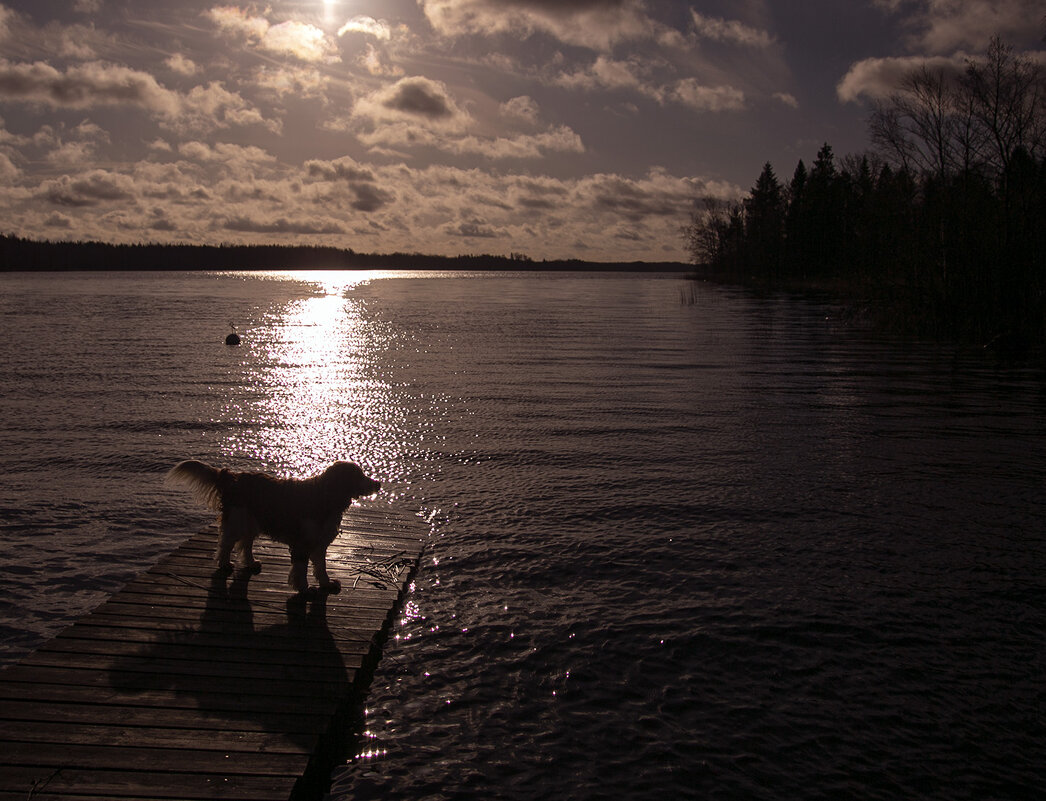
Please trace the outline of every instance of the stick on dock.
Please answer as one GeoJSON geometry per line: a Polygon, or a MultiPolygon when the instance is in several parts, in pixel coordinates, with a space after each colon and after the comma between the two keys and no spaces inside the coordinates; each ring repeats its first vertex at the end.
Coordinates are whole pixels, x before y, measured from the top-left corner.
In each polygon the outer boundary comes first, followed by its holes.
{"type": "Polygon", "coordinates": [[[423,529],[415,522],[383,509],[354,507],[346,516],[341,534],[327,553],[329,570],[342,584],[342,593],[307,604],[287,603],[292,594],[285,582],[290,563],[285,546],[259,540],[254,550],[265,566],[261,575],[215,576],[213,557],[216,533],[201,532],[93,611],[16,665],[0,671],[0,799],[219,799],[304,799],[321,795],[344,742],[341,734],[346,714],[362,701],[359,690],[380,656],[380,647],[421,556],[423,529]]]}

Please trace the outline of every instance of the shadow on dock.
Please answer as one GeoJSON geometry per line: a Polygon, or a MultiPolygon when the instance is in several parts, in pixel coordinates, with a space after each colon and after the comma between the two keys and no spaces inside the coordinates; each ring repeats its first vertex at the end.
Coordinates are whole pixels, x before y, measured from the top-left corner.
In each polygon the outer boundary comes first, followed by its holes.
{"type": "Polygon", "coordinates": [[[283,732],[287,740],[309,753],[317,746],[314,722],[302,718],[330,715],[350,693],[356,670],[348,666],[327,624],[327,598],[304,604],[289,600],[281,610],[275,602],[253,601],[247,596],[252,575],[238,572],[229,578],[215,574],[207,588],[206,603],[197,626],[166,633],[137,651],[114,661],[109,675],[112,688],[123,694],[170,690],[187,699],[195,709],[216,723],[226,722],[233,731],[247,721],[253,731],[283,732]],[[283,622],[271,622],[282,614],[283,622]]]}

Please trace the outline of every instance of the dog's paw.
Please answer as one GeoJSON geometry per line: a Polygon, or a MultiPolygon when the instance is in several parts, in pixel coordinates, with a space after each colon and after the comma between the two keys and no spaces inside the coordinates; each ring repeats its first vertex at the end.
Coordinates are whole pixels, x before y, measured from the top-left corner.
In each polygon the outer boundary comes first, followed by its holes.
{"type": "Polygon", "coordinates": [[[255,575],[262,573],[262,563],[256,560],[248,564],[244,565],[244,569],[248,572],[255,575]]]}
{"type": "Polygon", "coordinates": [[[234,566],[230,563],[225,563],[223,564],[219,563],[216,567],[215,571],[217,575],[223,576],[227,576],[231,575],[234,571],[234,566]]]}
{"type": "Polygon", "coordinates": [[[339,581],[332,579],[325,585],[320,588],[324,594],[339,594],[341,590],[341,584],[339,581]]]}

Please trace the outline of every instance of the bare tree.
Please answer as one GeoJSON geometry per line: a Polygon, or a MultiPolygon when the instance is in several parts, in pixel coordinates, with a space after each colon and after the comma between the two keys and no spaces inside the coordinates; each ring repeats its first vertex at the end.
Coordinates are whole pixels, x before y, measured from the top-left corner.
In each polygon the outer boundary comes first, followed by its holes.
{"type": "Polygon", "coordinates": [[[1038,161],[1046,151],[1046,81],[1042,67],[1027,57],[1018,54],[994,36],[984,59],[968,59],[964,73],[953,74],[944,68],[923,66],[907,74],[896,92],[876,105],[869,121],[871,138],[878,150],[894,164],[911,172],[943,177],[979,168],[994,174],[1004,172],[1018,149],[1022,149],[1038,161]]]}
{"type": "Polygon", "coordinates": [[[983,135],[984,146],[981,157],[997,171],[1006,171],[1017,149],[1022,149],[1035,159],[1041,158],[1046,144],[1046,90],[1042,68],[1025,56],[1014,53],[1012,46],[1006,46],[997,35],[992,40],[983,62],[969,60],[962,81],[962,87],[969,100],[972,114],[983,135]]]}
{"type": "Polygon", "coordinates": [[[961,106],[957,91],[956,79],[942,68],[932,68],[924,65],[905,76],[898,91],[892,94],[886,102],[878,103],[870,121],[872,141],[898,165],[910,171],[930,173],[942,177],[959,167],[962,160],[959,133],[961,126],[958,110],[961,106]]]}

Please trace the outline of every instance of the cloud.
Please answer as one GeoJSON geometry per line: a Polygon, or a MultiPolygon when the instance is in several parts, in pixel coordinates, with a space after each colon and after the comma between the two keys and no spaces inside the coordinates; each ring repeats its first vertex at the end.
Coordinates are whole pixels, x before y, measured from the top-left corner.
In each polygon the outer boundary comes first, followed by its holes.
{"type": "Polygon", "coordinates": [[[43,226],[51,228],[68,229],[72,229],[72,219],[66,215],[55,211],[46,217],[43,222],[43,226]]]}
{"type": "Polygon", "coordinates": [[[701,112],[735,111],[745,108],[745,97],[742,91],[730,86],[708,86],[701,83],[695,78],[683,78],[665,86],[652,83],[644,73],[647,67],[639,60],[617,61],[600,55],[590,66],[572,73],[563,73],[551,79],[552,84],[570,89],[591,91],[595,89],[618,90],[630,90],[663,104],[676,103],[701,112]]]}
{"type": "Polygon", "coordinates": [[[700,37],[718,41],[758,48],[769,47],[774,41],[773,37],[766,31],[749,26],[737,20],[727,20],[720,18],[704,16],[695,9],[690,9],[695,32],[700,37]]]}
{"type": "Polygon", "coordinates": [[[407,142],[433,139],[427,131],[462,132],[471,122],[469,115],[460,108],[450,94],[445,84],[420,76],[412,76],[401,79],[358,100],[353,110],[350,121],[329,123],[332,128],[357,126],[371,129],[377,140],[407,142]]]}
{"type": "Polygon", "coordinates": [[[181,75],[190,76],[199,72],[199,68],[197,64],[187,57],[180,53],[175,53],[164,61],[165,65],[172,71],[181,75]]]}
{"type": "Polygon", "coordinates": [[[229,168],[241,168],[261,164],[273,164],[277,162],[275,156],[256,146],[245,146],[229,143],[218,143],[212,146],[200,141],[191,141],[182,143],[178,147],[178,152],[182,157],[204,163],[217,163],[229,168]]]}
{"type": "Polygon", "coordinates": [[[163,87],[149,74],[123,66],[94,62],[70,67],[64,72],[44,62],[14,63],[0,58],[0,99],[38,103],[54,107],[83,109],[98,106],[135,106],[161,115],[176,116],[182,107],[177,94],[163,87]]]}
{"type": "Polygon", "coordinates": [[[250,15],[248,11],[228,6],[211,8],[205,15],[225,33],[241,37],[263,50],[280,55],[289,55],[306,62],[338,62],[337,48],[322,29],[305,22],[289,20],[273,25],[264,17],[250,15]]]}
{"type": "Polygon", "coordinates": [[[20,177],[21,171],[6,154],[0,152],[0,182],[8,183],[13,182],[20,177]]]}
{"type": "Polygon", "coordinates": [[[642,0],[418,0],[429,22],[437,32],[446,36],[507,34],[523,38],[539,32],[548,35],[564,43],[609,52],[615,44],[629,40],[655,40],[664,45],[680,46],[684,40],[680,34],[647,16],[642,0]]]}
{"type": "Polygon", "coordinates": [[[248,216],[234,216],[224,220],[219,224],[224,230],[242,233],[271,234],[311,235],[328,234],[345,234],[345,229],[337,223],[329,220],[325,222],[309,219],[290,219],[286,217],[280,217],[265,219],[258,219],[248,216]]]}
{"type": "Polygon", "coordinates": [[[456,224],[449,224],[443,227],[443,232],[453,237],[459,237],[469,239],[476,238],[493,239],[502,235],[490,226],[483,219],[473,218],[456,224]]]}
{"type": "Polygon", "coordinates": [[[880,0],[877,4],[891,12],[908,14],[907,23],[912,32],[909,44],[912,49],[933,54],[946,54],[961,48],[984,50],[992,36],[998,35],[1006,40],[1030,45],[1041,37],[1039,25],[1043,16],[1042,0],[906,0],[880,0]]]}
{"type": "Polygon", "coordinates": [[[562,73],[553,79],[554,84],[570,89],[589,90],[597,88],[614,89],[633,89],[652,96],[657,94],[655,90],[648,86],[640,76],[643,66],[638,60],[624,61],[614,60],[600,54],[593,63],[572,73],[562,73]]]}
{"type": "Polygon", "coordinates": [[[377,186],[374,174],[371,170],[362,167],[354,160],[348,157],[344,157],[332,161],[314,160],[307,161],[304,166],[309,177],[330,183],[342,185],[351,195],[349,206],[355,210],[367,213],[377,211],[395,200],[395,195],[377,186]]]}
{"type": "Polygon", "coordinates": [[[337,35],[341,37],[348,33],[360,33],[371,36],[381,41],[389,41],[391,37],[391,30],[389,24],[383,20],[377,20],[368,16],[356,16],[349,20],[338,30],[337,35]]]}
{"type": "Polygon", "coordinates": [[[265,117],[258,108],[252,105],[239,94],[228,90],[220,82],[211,82],[206,85],[196,86],[180,99],[180,107],[177,112],[162,121],[164,126],[183,133],[209,131],[222,128],[260,126],[278,134],[282,129],[281,120],[265,117]]]}
{"type": "Polygon", "coordinates": [[[696,78],[687,78],[679,81],[664,93],[664,98],[703,112],[736,111],[745,109],[745,97],[742,91],[730,86],[708,86],[701,84],[696,78]]]}
{"type": "Polygon", "coordinates": [[[507,118],[519,120],[529,124],[536,124],[540,113],[538,103],[532,98],[526,95],[514,97],[501,104],[499,108],[501,114],[507,118]]]}
{"type": "Polygon", "coordinates": [[[254,85],[281,97],[292,95],[299,97],[313,97],[322,96],[328,85],[328,79],[320,70],[312,66],[291,65],[293,66],[277,65],[279,66],[262,66],[254,75],[254,85]]]}
{"type": "Polygon", "coordinates": [[[577,191],[578,199],[597,212],[623,218],[632,223],[639,223],[651,217],[681,218],[691,206],[696,195],[693,182],[672,177],[660,168],[653,168],[643,180],[636,181],[615,175],[596,175],[581,181],[577,191]]]}
{"type": "Polygon", "coordinates": [[[771,96],[777,101],[791,108],[799,108],[799,101],[794,95],[784,92],[776,92],[771,96]]]}
{"type": "Polygon", "coordinates": [[[40,183],[38,195],[53,205],[72,207],[94,206],[102,203],[126,200],[134,198],[134,184],[129,176],[104,170],[94,169],[77,176],[65,175],[40,183]]]}
{"type": "Polygon", "coordinates": [[[863,96],[873,99],[886,97],[898,90],[905,77],[914,70],[924,67],[958,75],[965,69],[966,58],[965,54],[960,53],[953,56],[936,56],[932,57],[916,56],[865,59],[853,64],[837,85],[836,90],[840,102],[856,102],[863,96]]]}
{"type": "Polygon", "coordinates": [[[261,125],[277,133],[280,127],[279,120],[267,119],[241,96],[216,82],[194,88],[184,95],[165,88],[150,74],[124,66],[95,62],[71,66],[63,71],[43,62],[15,63],[0,58],[0,100],[23,102],[65,109],[89,109],[101,107],[121,107],[136,108],[156,115],[164,126],[180,130],[209,130],[234,126],[261,125]]]}
{"type": "Polygon", "coordinates": [[[419,76],[402,79],[391,87],[372,96],[372,100],[385,109],[395,114],[440,121],[461,116],[460,111],[448,94],[444,84],[419,76]]]}
{"type": "Polygon", "coordinates": [[[381,125],[370,131],[357,132],[357,138],[374,151],[389,152],[390,148],[412,149],[421,148],[430,148],[457,155],[473,154],[492,159],[531,159],[542,158],[547,152],[564,152],[583,153],[585,149],[581,138],[567,126],[554,126],[541,133],[500,136],[476,136],[454,131],[443,131],[428,129],[407,123],[401,122],[381,125]]]}

